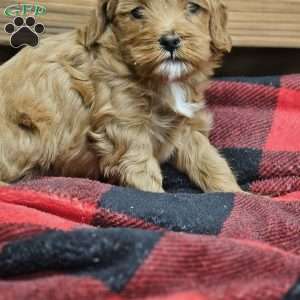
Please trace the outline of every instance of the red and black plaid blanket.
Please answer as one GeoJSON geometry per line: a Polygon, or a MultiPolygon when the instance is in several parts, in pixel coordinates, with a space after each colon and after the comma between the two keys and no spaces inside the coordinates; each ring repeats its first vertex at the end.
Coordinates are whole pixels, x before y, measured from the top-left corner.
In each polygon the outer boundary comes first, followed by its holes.
{"type": "Polygon", "coordinates": [[[215,81],[207,93],[207,99],[215,115],[215,127],[211,136],[213,142],[229,160],[243,187],[259,195],[231,194],[203,194],[190,183],[187,178],[167,165],[164,168],[166,194],[154,194],[117,187],[82,179],[44,178],[0,189],[0,300],[32,299],[39,300],[79,299],[108,300],[142,299],[155,300],[224,300],[228,299],[257,300],[279,299],[284,300],[300,299],[300,75],[293,76],[254,78],[231,78],[215,81]]]}

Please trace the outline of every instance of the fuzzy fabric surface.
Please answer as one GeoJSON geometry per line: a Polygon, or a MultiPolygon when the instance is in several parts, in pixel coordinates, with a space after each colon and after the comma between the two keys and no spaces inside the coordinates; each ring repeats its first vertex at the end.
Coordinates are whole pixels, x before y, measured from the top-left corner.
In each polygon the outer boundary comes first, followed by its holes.
{"type": "Polygon", "coordinates": [[[300,299],[300,74],[278,77],[216,79],[207,92],[208,103],[215,116],[215,125],[211,135],[211,140],[229,161],[242,186],[255,194],[204,194],[193,186],[186,177],[168,165],[164,166],[166,194],[153,194],[82,179],[60,178],[42,178],[0,188],[0,300],[61,300],[65,299],[96,300],[125,300],[130,299],[165,300],[293,300],[300,299]]]}

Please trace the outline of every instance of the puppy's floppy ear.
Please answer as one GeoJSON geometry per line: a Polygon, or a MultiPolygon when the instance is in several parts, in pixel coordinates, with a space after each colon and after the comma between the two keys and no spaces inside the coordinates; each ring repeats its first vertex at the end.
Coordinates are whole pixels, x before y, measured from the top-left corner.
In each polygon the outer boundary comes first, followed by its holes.
{"type": "Polygon", "coordinates": [[[232,45],[231,39],[229,34],[227,30],[227,9],[225,5],[222,0],[210,0],[211,9],[210,32],[212,39],[212,43],[213,49],[217,52],[230,52],[232,45]]]}
{"type": "Polygon", "coordinates": [[[93,12],[88,24],[83,27],[84,28],[79,29],[79,42],[87,48],[91,47],[97,42],[108,26],[112,20],[117,6],[118,0],[97,0],[97,8],[93,12]]]}

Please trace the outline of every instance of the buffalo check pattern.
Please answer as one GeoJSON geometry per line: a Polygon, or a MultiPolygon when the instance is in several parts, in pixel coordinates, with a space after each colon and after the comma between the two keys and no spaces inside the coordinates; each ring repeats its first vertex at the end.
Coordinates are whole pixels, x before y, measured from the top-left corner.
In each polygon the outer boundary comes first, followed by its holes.
{"type": "Polygon", "coordinates": [[[228,160],[243,187],[256,194],[202,193],[184,176],[167,164],[164,167],[165,194],[153,194],[82,179],[60,178],[41,178],[0,188],[0,299],[19,300],[25,299],[46,300],[74,299],[115,300],[139,299],[154,300],[226,300],[236,299],[259,300],[300,300],[300,74],[279,77],[241,78],[221,78],[213,81],[206,95],[209,105],[215,116],[215,125],[211,135],[211,140],[228,160]]]}

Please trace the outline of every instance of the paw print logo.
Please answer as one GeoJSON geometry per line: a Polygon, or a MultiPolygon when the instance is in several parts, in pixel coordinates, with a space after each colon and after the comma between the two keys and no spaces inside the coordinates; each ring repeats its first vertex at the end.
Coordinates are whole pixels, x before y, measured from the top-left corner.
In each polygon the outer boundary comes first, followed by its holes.
{"type": "Polygon", "coordinates": [[[40,23],[36,23],[35,17],[30,16],[25,19],[21,17],[16,17],[13,22],[6,25],[4,29],[6,33],[11,34],[11,38],[10,39],[12,47],[17,48],[28,45],[29,46],[36,47],[39,43],[39,38],[38,34],[42,34],[45,30],[44,25],[40,23]]]}

